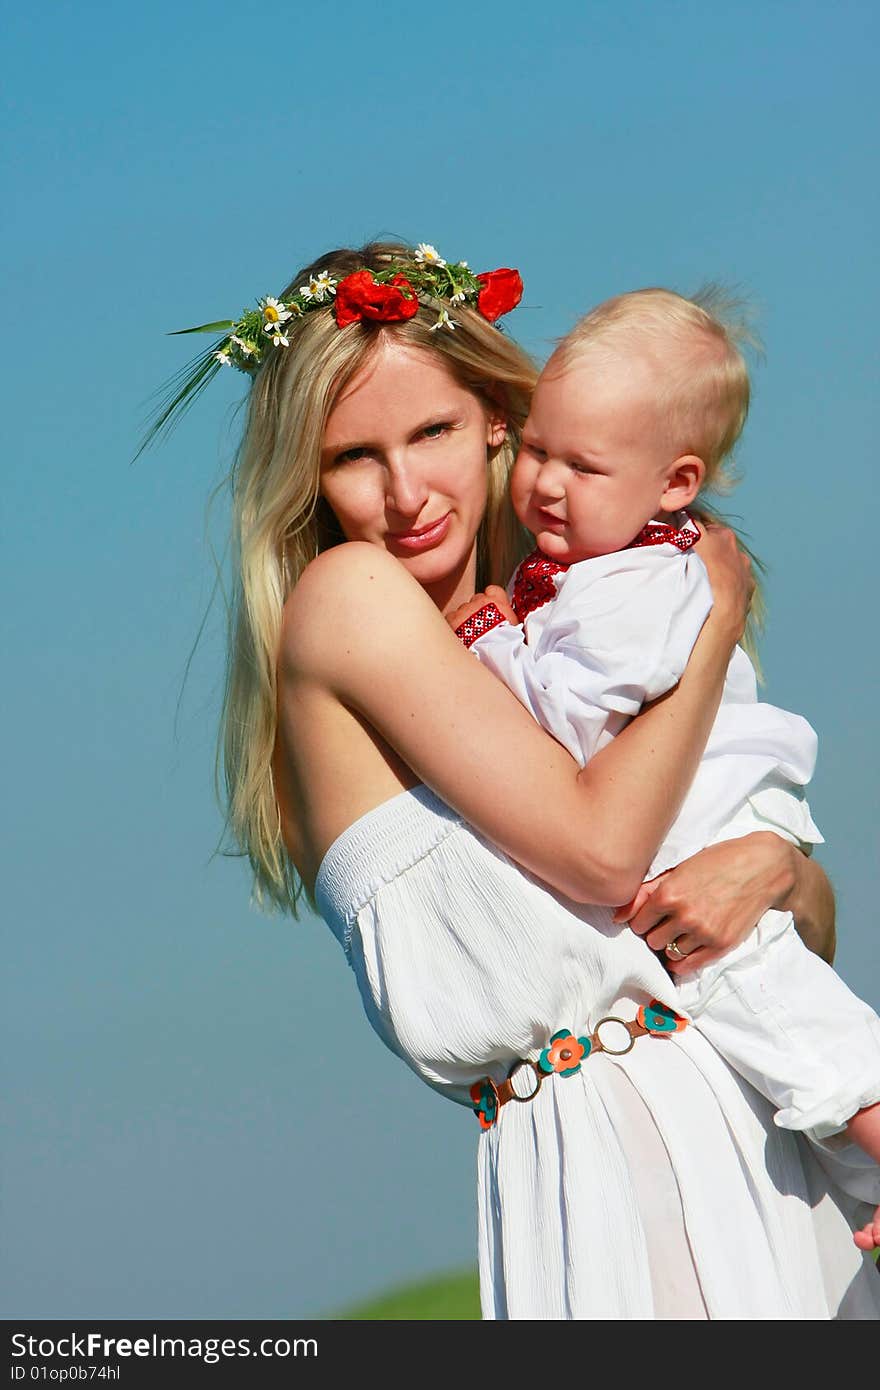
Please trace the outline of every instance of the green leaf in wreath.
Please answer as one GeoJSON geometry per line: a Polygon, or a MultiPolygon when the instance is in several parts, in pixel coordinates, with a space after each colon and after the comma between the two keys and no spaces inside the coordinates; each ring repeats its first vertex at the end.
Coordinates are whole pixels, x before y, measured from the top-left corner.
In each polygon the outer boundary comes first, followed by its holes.
{"type": "Polygon", "coordinates": [[[235,326],[235,321],[228,320],[226,321],[219,321],[190,328],[183,330],[175,330],[168,334],[168,336],[176,336],[193,333],[217,333],[227,331],[235,326]]]}

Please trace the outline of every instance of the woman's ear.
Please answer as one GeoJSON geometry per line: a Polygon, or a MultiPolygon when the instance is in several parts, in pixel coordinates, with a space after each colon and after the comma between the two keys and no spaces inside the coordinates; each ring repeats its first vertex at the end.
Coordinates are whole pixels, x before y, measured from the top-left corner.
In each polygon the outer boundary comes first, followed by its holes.
{"type": "Polygon", "coordinates": [[[487,423],[487,443],[490,448],[497,449],[504,443],[507,432],[507,421],[505,416],[490,414],[487,423]]]}
{"type": "Polygon", "coordinates": [[[694,455],[683,455],[674,461],[667,473],[665,490],[660,498],[660,504],[663,511],[670,512],[681,510],[693,503],[704,481],[706,469],[703,460],[694,455]]]}

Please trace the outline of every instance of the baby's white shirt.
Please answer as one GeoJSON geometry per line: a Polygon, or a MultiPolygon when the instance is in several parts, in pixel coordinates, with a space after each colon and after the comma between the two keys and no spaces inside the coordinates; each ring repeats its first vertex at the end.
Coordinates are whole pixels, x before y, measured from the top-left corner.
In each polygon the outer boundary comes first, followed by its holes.
{"type": "MultiPolygon", "coordinates": [[[[692,549],[684,553],[668,542],[620,551],[575,563],[553,577],[557,595],[527,615],[523,624],[499,623],[470,646],[480,662],[502,679],[530,712],[583,765],[613,738],[646,703],[665,693],[679,681],[713,601],[705,566],[692,549]]],[[[817,747],[816,733],[803,717],[758,700],[756,674],[745,651],[737,646],[729,663],[721,704],[692,786],[646,877],[654,877],[711,843],[768,828],[803,846],[823,842],[802,793],[814,770],[817,747]]]]}

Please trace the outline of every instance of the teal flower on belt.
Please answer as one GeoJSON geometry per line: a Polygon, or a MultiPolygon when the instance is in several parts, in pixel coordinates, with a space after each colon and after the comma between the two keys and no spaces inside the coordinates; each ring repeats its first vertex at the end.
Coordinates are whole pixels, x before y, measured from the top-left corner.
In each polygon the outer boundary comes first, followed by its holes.
{"type": "Polygon", "coordinates": [[[486,1130],[491,1128],[495,1123],[498,1110],[498,1103],[496,1091],[491,1081],[488,1078],[473,1084],[470,1088],[470,1095],[473,1102],[473,1108],[482,1129],[486,1130]]]}
{"type": "Polygon", "coordinates": [[[655,999],[648,1005],[644,1005],[639,1008],[637,1015],[638,1022],[651,1033],[658,1034],[680,1032],[687,1026],[688,1020],[677,1013],[668,1006],[655,999]]]}

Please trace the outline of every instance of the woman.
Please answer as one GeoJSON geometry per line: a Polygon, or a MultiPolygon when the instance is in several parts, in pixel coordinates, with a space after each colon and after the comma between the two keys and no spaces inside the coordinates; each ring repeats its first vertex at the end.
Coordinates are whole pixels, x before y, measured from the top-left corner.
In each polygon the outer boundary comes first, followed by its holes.
{"type": "Polygon", "coordinates": [[[832,909],[822,872],[772,835],[713,847],[675,871],[626,928],[602,905],[630,900],[692,777],[716,709],[730,652],[741,632],[752,581],[727,532],[708,534],[701,544],[716,602],[678,689],[639,717],[583,771],[457,643],[442,618],[484,582],[504,579],[521,547],[504,492],[534,374],[527,359],[490,324],[511,283],[445,265],[430,246],[330,253],[262,307],[268,351],[241,320],[218,356],[265,358],[256,372],[235,488],[241,591],[225,713],[225,755],[232,824],[267,895],[290,907],[304,886],[344,945],[375,1031],[430,1084],[467,1105],[483,1094],[479,1162],[481,1290],[485,1317],[672,1318],[877,1316],[876,1280],[848,1236],[853,1215],[804,1145],[771,1125],[768,1105],[727,1069],[693,1027],[665,1039],[636,1036],[635,1015],[654,998],[674,1008],[674,990],[656,952],[675,939],[725,950],[769,907],[790,908],[809,943],[830,952],[832,909]],[[600,1037],[607,1049],[498,1114],[499,1089],[518,1058],[534,1063],[558,1030],[589,1031],[609,1012],[624,1020],[600,1037]]]}

